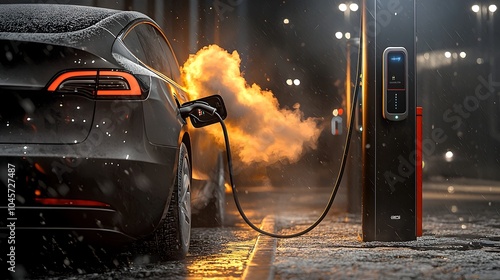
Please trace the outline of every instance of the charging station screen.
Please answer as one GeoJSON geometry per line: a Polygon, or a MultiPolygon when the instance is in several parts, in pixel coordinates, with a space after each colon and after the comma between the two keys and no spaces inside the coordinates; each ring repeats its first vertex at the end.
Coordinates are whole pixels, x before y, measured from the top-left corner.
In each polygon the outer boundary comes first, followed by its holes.
{"type": "Polygon", "coordinates": [[[405,57],[405,53],[397,51],[399,52],[390,52],[387,57],[388,71],[387,75],[388,81],[387,86],[389,90],[394,89],[405,89],[405,61],[406,61],[405,57]]]}

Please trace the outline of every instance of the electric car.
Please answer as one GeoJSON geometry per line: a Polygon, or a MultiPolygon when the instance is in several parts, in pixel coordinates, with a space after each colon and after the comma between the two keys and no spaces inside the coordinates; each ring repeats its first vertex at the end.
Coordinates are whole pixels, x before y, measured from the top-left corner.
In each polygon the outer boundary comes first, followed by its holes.
{"type": "MultiPolygon", "coordinates": [[[[151,250],[166,257],[182,258],[188,251],[191,225],[194,219],[207,223],[222,223],[224,207],[224,168],[220,152],[202,130],[194,129],[191,120],[180,114],[180,109],[191,100],[181,85],[179,66],[171,47],[161,29],[153,20],[141,13],[82,6],[35,4],[8,4],[0,7],[0,177],[3,191],[9,198],[1,200],[0,210],[15,219],[16,234],[29,230],[30,235],[57,232],[75,235],[78,239],[105,244],[122,244],[140,242],[153,245],[151,250]],[[191,174],[204,174],[193,179],[191,174]]],[[[219,97],[207,98],[205,102],[223,102],[219,97]]],[[[8,221],[1,218],[0,227],[5,229],[8,221]]]]}

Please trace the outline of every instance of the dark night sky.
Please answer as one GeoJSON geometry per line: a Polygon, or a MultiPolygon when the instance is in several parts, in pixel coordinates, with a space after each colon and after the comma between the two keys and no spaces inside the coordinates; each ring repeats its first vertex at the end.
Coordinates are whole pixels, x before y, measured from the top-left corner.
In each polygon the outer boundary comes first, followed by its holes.
{"type": "MultiPolygon", "coordinates": [[[[61,3],[95,5],[111,8],[139,10],[150,15],[164,28],[182,64],[189,54],[206,45],[216,43],[229,51],[238,50],[242,59],[242,69],[248,82],[258,84],[273,91],[282,101],[283,105],[292,106],[295,102],[306,103],[305,110],[307,115],[323,116],[342,103],[342,92],[346,66],[345,57],[346,39],[335,39],[335,31],[350,32],[352,37],[359,35],[359,10],[346,15],[337,8],[343,0],[323,0],[309,1],[287,0],[278,1],[256,0],[230,0],[150,1],[121,0],[117,1],[87,0],[0,0],[1,3],[61,3]],[[301,80],[301,86],[289,86],[285,83],[288,78],[301,80]],[[284,24],[283,19],[289,19],[289,24],[284,24]]],[[[428,0],[420,0],[416,2],[417,16],[417,52],[422,53],[433,51],[446,50],[459,52],[468,49],[477,49],[488,45],[487,24],[479,24],[492,20],[486,11],[481,19],[471,9],[472,2],[467,0],[440,1],[428,0]]],[[[483,0],[475,2],[486,5],[490,3],[483,0]]],[[[498,27],[496,33],[500,32],[498,27]]]]}
{"type": "MultiPolygon", "coordinates": [[[[306,115],[319,116],[330,115],[331,109],[341,105],[343,97],[343,82],[345,75],[345,56],[346,38],[339,40],[335,38],[335,31],[350,32],[354,38],[359,32],[359,11],[350,13],[350,18],[346,17],[338,8],[341,0],[329,1],[220,1],[207,1],[199,13],[204,15],[205,23],[216,28],[211,30],[207,27],[207,32],[200,44],[217,43],[229,51],[237,50],[242,58],[242,68],[249,83],[257,83],[263,87],[271,89],[280,100],[282,105],[291,106],[296,102],[302,103],[306,115]],[[284,82],[289,78],[302,80],[300,87],[289,86],[284,82]],[[222,3],[219,9],[210,9],[216,3],[222,3]],[[212,30],[216,30],[217,35],[210,37],[212,30]],[[282,23],[285,18],[290,20],[289,24],[282,23]],[[237,3],[233,7],[227,3],[237,3]]],[[[487,46],[497,43],[490,40],[488,22],[498,22],[498,18],[492,18],[486,10],[481,17],[471,11],[472,2],[465,0],[444,1],[420,0],[416,2],[417,22],[417,52],[422,55],[427,52],[443,53],[447,51],[459,53],[465,51],[471,54],[467,59],[473,65],[476,58],[472,58],[472,52],[476,52],[475,56],[480,56],[487,46]]],[[[487,1],[477,1],[486,5],[487,1]]],[[[500,36],[493,35],[498,40],[500,36]]],[[[495,34],[500,31],[498,27],[495,34]]],[[[426,96],[422,94],[421,99],[426,96]]]]}

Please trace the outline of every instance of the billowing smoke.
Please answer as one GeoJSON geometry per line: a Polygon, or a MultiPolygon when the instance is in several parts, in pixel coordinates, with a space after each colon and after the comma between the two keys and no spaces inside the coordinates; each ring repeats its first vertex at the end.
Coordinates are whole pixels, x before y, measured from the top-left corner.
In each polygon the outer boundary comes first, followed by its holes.
{"type": "MultiPolygon", "coordinates": [[[[237,52],[229,53],[216,45],[211,45],[202,49],[196,55],[191,55],[182,68],[183,79],[192,99],[200,98],[208,95],[219,94],[223,97],[228,112],[228,116],[225,122],[228,129],[233,155],[242,163],[247,165],[254,164],[262,164],[266,166],[283,161],[292,163],[298,161],[306,149],[316,147],[320,131],[315,120],[311,118],[304,119],[298,103],[292,109],[280,108],[278,101],[271,91],[264,90],[255,84],[249,86],[240,71],[240,58],[237,52]]],[[[223,145],[220,129],[217,125],[208,127],[211,134],[223,145]]]]}

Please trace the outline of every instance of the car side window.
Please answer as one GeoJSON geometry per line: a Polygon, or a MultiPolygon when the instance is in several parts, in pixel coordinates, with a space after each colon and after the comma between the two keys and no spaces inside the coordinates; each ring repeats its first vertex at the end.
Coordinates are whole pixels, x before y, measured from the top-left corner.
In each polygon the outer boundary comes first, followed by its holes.
{"type": "Polygon", "coordinates": [[[170,46],[163,36],[161,36],[162,46],[163,52],[166,57],[168,62],[171,67],[171,77],[177,82],[181,81],[180,80],[180,70],[176,59],[170,46]]]}
{"type": "Polygon", "coordinates": [[[128,49],[139,59],[148,66],[177,81],[179,77],[179,70],[176,61],[168,44],[159,30],[151,24],[143,23],[137,25],[129,32],[127,34],[123,40],[128,49]]]}
{"type": "Polygon", "coordinates": [[[137,58],[143,62],[147,64],[147,58],[145,57],[145,53],[146,53],[143,49],[143,48],[135,30],[130,30],[124,38],[123,41],[129,51],[137,58]]]}

